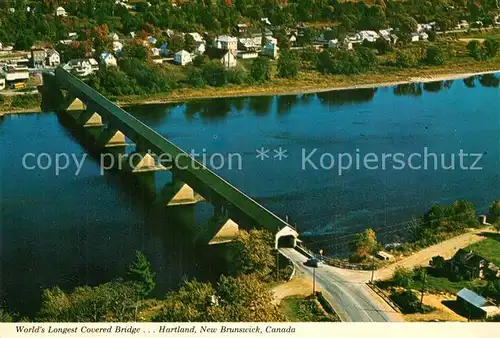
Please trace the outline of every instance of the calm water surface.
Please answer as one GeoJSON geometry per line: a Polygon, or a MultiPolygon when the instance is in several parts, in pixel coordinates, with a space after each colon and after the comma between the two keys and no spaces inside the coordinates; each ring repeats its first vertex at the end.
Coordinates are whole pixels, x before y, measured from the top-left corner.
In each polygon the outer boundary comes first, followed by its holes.
{"type": "MultiPolygon", "coordinates": [[[[385,88],[330,92],[303,95],[205,100],[187,104],[129,107],[130,112],[188,152],[226,155],[236,153],[241,154],[241,169],[224,167],[217,170],[220,175],[281,216],[288,215],[304,237],[352,233],[367,227],[378,228],[379,238],[389,241],[404,235],[409,220],[424,213],[434,203],[447,203],[457,199],[472,200],[481,212],[500,195],[500,95],[498,75],[483,78],[385,88]],[[354,155],[393,153],[423,153],[426,146],[429,152],[446,155],[448,165],[451,153],[482,153],[478,171],[460,170],[458,154],[456,160],[457,170],[434,170],[432,163],[427,170],[404,170],[353,168],[339,175],[337,162],[331,170],[302,166],[302,154],[317,150],[311,161],[320,167],[320,154],[350,153],[354,155]],[[256,151],[261,148],[269,150],[270,158],[258,159],[256,151]],[[279,147],[286,152],[287,158],[273,158],[279,147]]],[[[203,204],[177,211],[151,210],[121,177],[112,174],[100,175],[98,163],[92,159],[86,160],[79,175],[75,176],[75,165],[56,176],[53,170],[25,170],[21,160],[24,153],[67,153],[82,157],[85,151],[59,122],[55,113],[33,115],[17,115],[0,118],[0,185],[2,214],[0,220],[0,289],[3,300],[10,309],[31,314],[43,288],[59,285],[67,289],[82,284],[96,284],[124,275],[136,249],[144,250],[158,276],[157,294],[161,295],[185,278],[194,277],[205,280],[217,270],[206,250],[195,244],[191,236],[196,230],[184,230],[184,224],[202,226],[211,214],[210,206],[203,204]]],[[[322,244],[328,254],[337,254],[338,246],[328,241],[322,244]]]]}

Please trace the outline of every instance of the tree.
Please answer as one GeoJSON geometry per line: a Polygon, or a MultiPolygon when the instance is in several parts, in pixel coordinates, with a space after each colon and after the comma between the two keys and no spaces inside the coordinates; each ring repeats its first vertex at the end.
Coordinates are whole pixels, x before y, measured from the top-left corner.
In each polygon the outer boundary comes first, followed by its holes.
{"type": "Polygon", "coordinates": [[[498,225],[500,225],[500,200],[499,200],[492,202],[492,203],[489,209],[489,213],[488,217],[490,222],[495,224],[498,232],[499,230],[500,232],[500,228],[498,228],[498,225]]]}
{"type": "Polygon", "coordinates": [[[395,270],[392,278],[394,285],[399,286],[405,288],[409,288],[411,285],[413,281],[414,274],[412,273],[414,272],[409,269],[405,268],[401,266],[397,266],[395,270]]]}
{"type": "Polygon", "coordinates": [[[227,82],[227,76],[225,67],[217,60],[213,60],[206,63],[202,66],[202,71],[204,80],[208,85],[216,87],[224,86],[227,82]]]}
{"type": "Polygon", "coordinates": [[[262,82],[269,81],[271,76],[271,71],[270,62],[268,58],[264,57],[259,57],[252,62],[250,69],[250,75],[252,79],[256,82],[262,82]]]}
{"type": "Polygon", "coordinates": [[[185,45],[185,41],[182,35],[178,34],[175,34],[167,40],[168,46],[170,52],[175,53],[183,49],[185,45]]]}
{"type": "Polygon", "coordinates": [[[50,290],[47,289],[43,291],[41,308],[36,317],[38,321],[57,322],[123,322],[136,320],[138,301],[138,296],[136,292],[136,286],[132,283],[124,283],[120,281],[114,281],[94,287],[85,286],[76,288],[70,293],[66,293],[57,287],[50,290]]]}
{"type": "Polygon", "coordinates": [[[277,76],[281,78],[295,78],[298,73],[299,63],[295,55],[290,52],[282,51],[278,60],[277,71],[277,76]]]}
{"type": "Polygon", "coordinates": [[[489,38],[485,40],[484,39],[483,46],[484,52],[486,56],[486,57],[491,58],[495,57],[497,55],[499,48],[500,43],[498,39],[489,38]]]}
{"type": "Polygon", "coordinates": [[[195,280],[184,282],[178,291],[171,292],[167,295],[162,308],[153,320],[159,322],[267,322],[284,321],[284,317],[273,303],[273,295],[266,284],[254,275],[244,275],[237,277],[228,277],[222,276],[215,287],[209,283],[200,283],[195,280]]]}
{"type": "Polygon", "coordinates": [[[386,54],[389,51],[391,51],[392,47],[389,41],[386,39],[382,37],[381,37],[376,40],[375,45],[379,54],[382,55],[386,54]]]}
{"type": "Polygon", "coordinates": [[[32,36],[28,36],[24,35],[26,36],[21,36],[17,38],[15,42],[14,47],[17,50],[30,50],[32,47],[34,43],[34,40],[32,36]]]}
{"type": "Polygon", "coordinates": [[[135,251],[136,259],[129,267],[127,274],[127,279],[135,283],[137,287],[138,294],[145,298],[155,287],[155,273],[151,272],[150,264],[145,255],[140,251],[135,251]]]}
{"type": "Polygon", "coordinates": [[[368,228],[362,233],[356,235],[355,249],[355,253],[352,255],[351,260],[358,262],[364,260],[370,256],[370,255],[374,255],[377,250],[378,250],[380,246],[377,241],[375,232],[372,228],[368,228]]]}
{"type": "Polygon", "coordinates": [[[443,269],[446,263],[446,261],[444,257],[437,255],[439,256],[433,256],[430,262],[430,266],[435,269],[438,270],[439,270],[443,269]]]}
{"type": "Polygon", "coordinates": [[[441,65],[445,63],[444,55],[443,51],[436,46],[429,46],[427,49],[425,58],[424,60],[426,64],[433,65],[441,65]]]}
{"type": "Polygon", "coordinates": [[[480,42],[477,40],[472,40],[467,44],[467,48],[470,56],[477,60],[481,60],[482,58],[482,52],[480,46],[480,42]]]}
{"type": "Polygon", "coordinates": [[[275,268],[275,258],[273,252],[274,243],[272,234],[265,230],[259,230],[255,229],[247,232],[243,230],[238,233],[234,242],[230,244],[227,252],[226,261],[232,275],[237,275],[254,274],[263,278],[268,278],[275,268]]]}
{"type": "Polygon", "coordinates": [[[193,36],[189,34],[186,34],[184,37],[184,47],[183,49],[191,53],[194,52],[194,51],[196,47],[196,42],[193,36]]]}
{"type": "Polygon", "coordinates": [[[0,323],[12,322],[13,319],[11,315],[6,311],[0,307],[0,323]]]}
{"type": "Polygon", "coordinates": [[[148,48],[143,45],[143,43],[139,40],[135,40],[134,42],[130,44],[125,46],[124,51],[123,51],[125,56],[129,58],[135,58],[144,61],[148,60],[150,56],[150,52],[148,48]]]}

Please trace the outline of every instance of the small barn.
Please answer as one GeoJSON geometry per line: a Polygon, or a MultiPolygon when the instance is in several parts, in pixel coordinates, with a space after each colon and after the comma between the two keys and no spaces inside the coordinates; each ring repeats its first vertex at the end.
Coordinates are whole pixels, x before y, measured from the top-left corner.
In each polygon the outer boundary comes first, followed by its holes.
{"type": "Polygon", "coordinates": [[[464,288],[457,293],[457,301],[460,306],[464,311],[464,313],[468,318],[473,319],[481,319],[494,316],[500,313],[500,308],[489,302],[488,300],[472,291],[466,288],[464,288]]]}

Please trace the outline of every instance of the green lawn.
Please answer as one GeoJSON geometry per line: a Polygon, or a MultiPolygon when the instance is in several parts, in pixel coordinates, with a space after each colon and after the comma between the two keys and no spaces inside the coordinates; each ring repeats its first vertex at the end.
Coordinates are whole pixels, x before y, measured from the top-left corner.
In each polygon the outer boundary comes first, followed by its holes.
{"type": "MultiPolygon", "coordinates": [[[[486,281],[479,279],[471,281],[452,281],[446,277],[439,277],[428,275],[426,279],[425,290],[432,293],[446,292],[447,293],[455,294],[463,288],[467,288],[472,290],[476,290],[486,284],[486,281]]],[[[422,282],[418,281],[414,281],[412,284],[412,288],[419,290],[422,288],[422,282]]]]}
{"type": "Polygon", "coordinates": [[[466,248],[466,250],[470,250],[482,256],[496,265],[500,267],[500,235],[495,238],[487,238],[471,245],[466,248]]]}
{"type": "Polygon", "coordinates": [[[307,297],[297,296],[290,296],[283,299],[280,304],[280,309],[285,315],[289,321],[296,322],[317,322],[336,321],[335,318],[324,313],[320,307],[320,304],[313,299],[307,297]]]}

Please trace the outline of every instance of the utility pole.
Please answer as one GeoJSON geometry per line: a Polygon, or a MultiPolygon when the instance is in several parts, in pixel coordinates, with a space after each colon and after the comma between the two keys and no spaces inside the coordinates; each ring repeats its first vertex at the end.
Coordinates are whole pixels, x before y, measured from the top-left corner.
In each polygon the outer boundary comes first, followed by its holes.
{"type": "Polygon", "coordinates": [[[427,277],[427,273],[425,269],[424,272],[422,285],[421,294],[420,307],[423,312],[423,301],[425,289],[426,281],[427,277]]]}
{"type": "Polygon", "coordinates": [[[373,284],[374,280],[375,264],[375,258],[373,254],[372,255],[372,266],[371,270],[372,270],[371,276],[371,280],[370,283],[373,284]]]}
{"type": "Polygon", "coordinates": [[[315,270],[316,270],[314,266],[313,268],[313,294],[314,296],[316,292],[315,283],[315,270]]]}
{"type": "Polygon", "coordinates": [[[279,250],[277,247],[276,252],[276,276],[278,282],[279,280],[279,250]]]}

